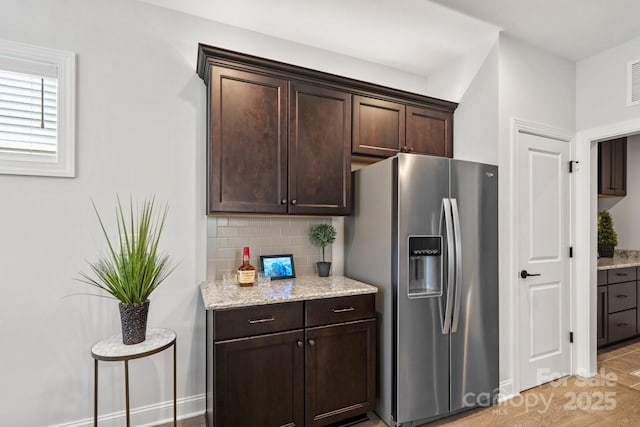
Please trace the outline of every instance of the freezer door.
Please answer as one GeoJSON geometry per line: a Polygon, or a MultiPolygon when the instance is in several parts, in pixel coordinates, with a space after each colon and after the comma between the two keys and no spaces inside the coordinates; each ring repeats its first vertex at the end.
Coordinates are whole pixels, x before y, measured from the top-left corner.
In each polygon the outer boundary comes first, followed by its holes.
{"type": "Polygon", "coordinates": [[[497,392],[499,376],[498,307],[498,172],[496,166],[451,160],[451,200],[454,219],[455,239],[458,243],[456,288],[451,329],[451,412],[465,408],[490,403],[497,392]]]}
{"type": "MultiPolygon", "coordinates": [[[[447,200],[449,192],[449,159],[411,154],[398,154],[397,159],[398,193],[397,236],[394,243],[398,254],[397,282],[395,286],[396,321],[396,396],[393,410],[395,423],[402,423],[444,415],[449,412],[449,334],[443,331],[446,300],[448,294],[447,283],[448,259],[446,255],[449,250],[443,215],[443,199],[447,200]],[[436,275],[443,276],[443,283],[431,286],[431,292],[418,292],[410,280],[416,269],[415,259],[411,264],[409,236],[432,236],[424,239],[442,244],[442,271],[436,275]],[[443,236],[439,240],[433,236],[443,236]]],[[[426,260],[434,265],[436,261],[426,260]]]]}

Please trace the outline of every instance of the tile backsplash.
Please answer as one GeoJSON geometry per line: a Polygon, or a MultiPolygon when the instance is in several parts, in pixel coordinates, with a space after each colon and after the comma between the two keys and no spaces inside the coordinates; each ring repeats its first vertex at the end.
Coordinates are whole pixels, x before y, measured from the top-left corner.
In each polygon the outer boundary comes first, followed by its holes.
{"type": "MultiPolygon", "coordinates": [[[[256,269],[260,270],[259,255],[293,254],[296,273],[297,276],[315,274],[315,263],[322,260],[321,248],[312,244],[309,235],[311,225],[322,223],[332,223],[332,218],[270,217],[208,217],[207,222],[207,280],[220,280],[224,273],[235,271],[241,263],[243,246],[249,246],[251,253],[250,262],[256,269]]],[[[332,259],[332,249],[330,244],[325,250],[325,256],[328,262],[332,259]]]]}

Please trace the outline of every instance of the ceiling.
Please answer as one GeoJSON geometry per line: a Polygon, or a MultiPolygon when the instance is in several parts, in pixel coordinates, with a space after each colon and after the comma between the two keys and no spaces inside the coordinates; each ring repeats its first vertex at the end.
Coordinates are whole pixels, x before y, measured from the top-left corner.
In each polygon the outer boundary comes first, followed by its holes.
{"type": "Polygon", "coordinates": [[[425,76],[496,35],[501,30],[519,39],[573,61],[587,57],[640,35],[640,0],[392,0],[141,0],[148,3],[276,37],[381,64],[415,74],[425,76]]]}
{"type": "Polygon", "coordinates": [[[636,0],[486,0],[479,1],[470,0],[431,0],[484,21],[495,24],[511,35],[562,57],[575,61],[588,57],[601,51],[640,36],[640,1],[636,0]]]}

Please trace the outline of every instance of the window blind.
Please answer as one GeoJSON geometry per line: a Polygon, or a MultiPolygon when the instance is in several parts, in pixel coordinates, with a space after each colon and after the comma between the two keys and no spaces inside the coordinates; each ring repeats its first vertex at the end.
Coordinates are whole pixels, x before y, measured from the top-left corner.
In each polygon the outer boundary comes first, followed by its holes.
{"type": "Polygon", "coordinates": [[[44,155],[56,155],[58,150],[57,137],[57,121],[58,89],[57,79],[53,77],[0,70],[0,152],[39,154],[44,155]]]}

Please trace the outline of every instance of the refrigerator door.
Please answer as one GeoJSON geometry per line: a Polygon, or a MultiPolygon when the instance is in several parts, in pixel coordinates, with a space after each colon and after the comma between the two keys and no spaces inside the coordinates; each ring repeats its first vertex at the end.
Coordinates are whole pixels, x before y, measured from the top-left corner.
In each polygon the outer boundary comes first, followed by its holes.
{"type": "Polygon", "coordinates": [[[499,379],[498,304],[498,173],[496,166],[451,160],[451,201],[454,218],[455,240],[458,252],[456,286],[451,333],[451,378],[450,403],[452,413],[473,406],[491,404],[497,392],[499,379]]]}
{"type": "Polygon", "coordinates": [[[395,351],[397,391],[393,413],[397,424],[444,415],[449,412],[449,333],[443,333],[444,315],[447,295],[447,253],[448,247],[443,214],[443,199],[447,200],[449,193],[449,159],[411,154],[397,154],[398,190],[397,237],[394,243],[398,254],[398,270],[395,296],[397,318],[395,327],[397,339],[395,351]],[[435,236],[442,236],[442,279],[438,292],[420,296],[409,287],[411,271],[410,267],[409,236],[435,236]]]}

